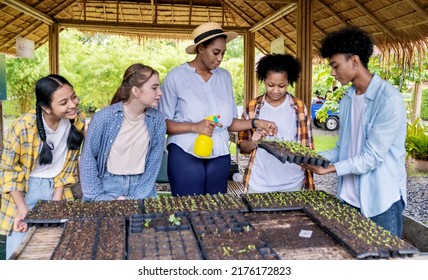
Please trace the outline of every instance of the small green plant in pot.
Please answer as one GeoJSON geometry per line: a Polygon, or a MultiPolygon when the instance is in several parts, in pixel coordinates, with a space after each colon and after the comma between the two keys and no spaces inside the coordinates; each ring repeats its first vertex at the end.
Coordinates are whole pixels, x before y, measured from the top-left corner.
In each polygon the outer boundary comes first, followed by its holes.
{"type": "Polygon", "coordinates": [[[412,157],[415,161],[415,168],[420,171],[428,172],[428,126],[423,124],[423,123],[419,118],[407,124],[406,147],[406,151],[408,156],[412,157]]]}

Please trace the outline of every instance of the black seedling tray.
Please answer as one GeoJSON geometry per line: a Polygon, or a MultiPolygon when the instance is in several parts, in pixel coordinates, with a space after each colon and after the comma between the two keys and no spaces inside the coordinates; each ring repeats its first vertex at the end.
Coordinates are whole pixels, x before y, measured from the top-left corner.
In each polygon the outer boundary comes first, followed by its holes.
{"type": "Polygon", "coordinates": [[[259,147],[265,150],[269,153],[271,154],[284,164],[286,162],[298,164],[299,165],[303,163],[306,164],[316,166],[321,166],[325,168],[331,163],[326,159],[318,157],[309,157],[301,155],[296,155],[290,154],[284,155],[277,150],[276,149],[272,149],[269,145],[263,142],[262,142],[258,144],[258,148],[259,147]]]}
{"type": "MultiPolygon", "coordinates": [[[[370,259],[389,258],[409,256],[420,253],[418,249],[407,243],[404,244],[404,248],[393,248],[383,247],[379,245],[375,246],[374,244],[370,249],[357,248],[357,246],[353,246],[346,240],[340,237],[340,231],[325,225],[322,220],[318,219],[316,215],[316,211],[312,211],[306,207],[303,211],[316,223],[326,232],[332,237],[340,244],[346,248],[355,258],[362,259],[370,259]]],[[[394,238],[400,239],[399,238],[394,236],[394,238]]]]}
{"type": "Polygon", "coordinates": [[[168,221],[169,215],[163,214],[150,214],[132,215],[129,220],[128,241],[128,259],[187,259],[202,259],[202,254],[188,219],[184,213],[179,214],[175,214],[175,216],[181,218],[181,225],[173,225],[168,221]]]}
{"type": "Polygon", "coordinates": [[[81,219],[105,217],[127,217],[132,214],[138,213],[142,213],[143,205],[143,200],[108,201],[98,202],[63,201],[49,201],[39,200],[33,208],[27,215],[24,221],[28,223],[36,224],[37,223],[61,223],[69,219],[81,219]],[[134,213],[121,213],[114,207],[118,207],[128,204],[137,202],[137,208],[134,213]],[[45,212],[43,208],[53,208],[58,210],[51,210],[51,212],[45,212]],[[102,207],[108,207],[105,209],[102,207]],[[64,211],[67,209],[68,207],[68,211],[64,211]]]}
{"type": "Polygon", "coordinates": [[[300,210],[305,207],[302,206],[276,206],[268,207],[270,206],[262,207],[257,207],[252,204],[251,201],[249,201],[245,194],[241,194],[241,197],[244,202],[247,206],[251,212],[258,212],[277,211],[291,211],[300,210]]]}
{"type": "Polygon", "coordinates": [[[189,218],[193,229],[198,238],[205,235],[216,234],[220,234],[233,232],[237,233],[238,232],[250,231],[254,230],[253,226],[245,218],[242,212],[236,210],[234,211],[221,211],[201,212],[197,212],[189,213],[189,218]]]}
{"type": "MultiPolygon", "coordinates": [[[[94,234],[92,238],[93,240],[91,247],[91,255],[88,259],[94,260],[97,259],[104,259],[99,254],[100,251],[106,251],[104,250],[98,250],[99,247],[109,245],[111,250],[111,244],[107,244],[99,240],[105,237],[102,236],[101,229],[103,223],[107,223],[107,227],[111,229],[110,222],[115,220],[119,220],[123,225],[121,230],[122,238],[119,236],[115,236],[123,241],[123,248],[120,259],[125,259],[126,251],[126,236],[125,219],[120,217],[109,217],[105,218],[100,218],[78,219],[70,220],[66,223],[59,242],[54,251],[50,259],[68,259],[67,252],[69,250],[78,250],[83,248],[76,248],[74,244],[78,247],[81,242],[81,238],[80,234],[75,234],[79,232],[84,232],[88,225],[86,224],[90,223],[95,224],[94,234]],[[72,236],[70,237],[67,233],[71,231],[72,236]],[[60,247],[64,245],[66,246],[65,250],[60,247]],[[60,252],[63,254],[59,257],[60,252]]],[[[104,234],[108,236],[114,235],[114,232],[109,231],[104,234]]],[[[89,236],[85,236],[86,238],[89,236]]]]}

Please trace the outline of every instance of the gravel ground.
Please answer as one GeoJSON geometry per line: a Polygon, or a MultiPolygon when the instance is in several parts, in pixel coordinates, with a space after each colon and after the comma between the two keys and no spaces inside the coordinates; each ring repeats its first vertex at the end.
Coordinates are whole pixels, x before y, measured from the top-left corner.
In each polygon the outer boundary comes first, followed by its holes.
{"type": "MultiPolygon", "coordinates": [[[[407,182],[407,205],[404,214],[418,221],[428,225],[428,173],[423,174],[418,172],[416,176],[412,174],[416,174],[412,168],[412,162],[408,162],[408,174],[409,174],[407,182]]],[[[337,176],[334,174],[323,175],[323,176],[315,174],[314,179],[316,188],[336,195],[337,187],[337,176]]],[[[319,129],[313,126],[313,135],[337,135],[337,131],[330,132],[330,131],[319,129]]]]}
{"type": "MultiPolygon", "coordinates": [[[[418,221],[423,223],[428,224],[428,173],[426,176],[408,177],[407,184],[407,205],[405,209],[404,214],[418,221]]],[[[337,176],[334,174],[322,175],[316,175],[315,173],[314,179],[317,190],[323,190],[332,194],[336,194],[337,188],[337,176]]]]}

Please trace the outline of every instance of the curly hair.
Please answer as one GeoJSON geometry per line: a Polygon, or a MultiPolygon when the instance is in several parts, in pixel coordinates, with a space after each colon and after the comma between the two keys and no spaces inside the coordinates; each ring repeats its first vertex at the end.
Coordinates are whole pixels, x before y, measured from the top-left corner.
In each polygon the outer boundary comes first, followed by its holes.
{"type": "Polygon", "coordinates": [[[323,58],[330,58],[334,55],[339,53],[347,55],[347,60],[353,55],[358,55],[364,67],[368,68],[368,63],[369,59],[373,52],[374,44],[373,40],[370,34],[357,27],[353,26],[348,26],[336,31],[329,34],[322,40],[321,44],[320,53],[323,58]]]}
{"type": "Polygon", "coordinates": [[[288,54],[271,54],[265,56],[261,58],[257,64],[256,73],[258,79],[263,82],[266,79],[269,72],[283,73],[287,73],[288,82],[292,87],[294,82],[296,82],[299,77],[301,69],[301,65],[299,60],[293,56],[288,54]]]}

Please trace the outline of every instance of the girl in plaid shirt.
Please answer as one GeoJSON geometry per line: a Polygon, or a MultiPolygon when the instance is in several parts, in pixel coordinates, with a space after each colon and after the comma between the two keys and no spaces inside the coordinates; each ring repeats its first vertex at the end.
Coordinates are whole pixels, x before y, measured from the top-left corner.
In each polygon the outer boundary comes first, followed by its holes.
{"type": "Polygon", "coordinates": [[[72,200],[73,196],[69,187],[76,183],[76,171],[79,152],[84,132],[84,118],[78,111],[79,100],[71,84],[64,78],[58,75],[48,75],[37,82],[35,87],[36,99],[36,109],[30,111],[19,118],[13,123],[4,141],[4,148],[0,165],[0,186],[2,194],[0,216],[0,234],[7,235],[6,254],[8,260],[27,233],[27,225],[24,221],[25,216],[38,200],[72,200]]]}
{"type": "MultiPolygon", "coordinates": [[[[300,62],[291,55],[273,54],[264,57],[258,62],[256,72],[257,78],[265,84],[266,93],[250,101],[243,113],[243,119],[261,118],[275,122],[278,128],[277,138],[294,141],[314,149],[311,126],[311,121],[306,107],[302,101],[287,92],[287,87],[297,81],[300,71],[300,62]]],[[[314,190],[312,173],[295,164],[287,163],[282,163],[263,149],[257,149],[257,141],[263,138],[271,138],[263,130],[255,129],[239,132],[239,143],[241,152],[250,153],[249,163],[244,175],[245,192],[298,191],[304,189],[314,190]]]]}

